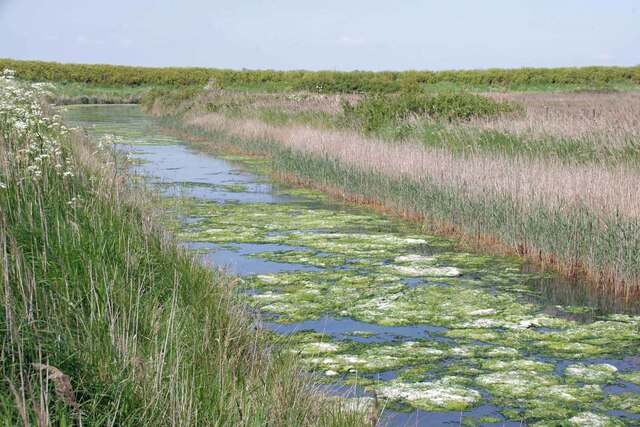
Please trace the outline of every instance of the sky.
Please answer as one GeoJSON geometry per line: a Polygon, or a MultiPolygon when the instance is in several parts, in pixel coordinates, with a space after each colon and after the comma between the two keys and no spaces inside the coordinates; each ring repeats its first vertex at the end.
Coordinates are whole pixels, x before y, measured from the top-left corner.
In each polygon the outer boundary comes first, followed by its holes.
{"type": "Polygon", "coordinates": [[[640,65],[640,0],[325,0],[321,1],[279,0],[0,0],[0,57],[75,63],[104,63],[149,66],[200,66],[237,69],[378,70],[426,70],[613,65],[640,65]]]}

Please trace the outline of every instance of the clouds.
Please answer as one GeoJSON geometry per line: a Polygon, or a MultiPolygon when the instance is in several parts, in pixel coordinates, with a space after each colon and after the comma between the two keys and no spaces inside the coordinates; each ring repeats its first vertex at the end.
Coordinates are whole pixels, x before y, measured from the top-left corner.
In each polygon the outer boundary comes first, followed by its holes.
{"type": "Polygon", "coordinates": [[[125,38],[121,38],[123,39],[119,39],[117,43],[117,47],[121,49],[127,49],[131,48],[134,44],[132,40],[125,38]]]}
{"type": "Polygon", "coordinates": [[[342,36],[332,41],[331,44],[337,46],[355,47],[356,46],[364,46],[368,44],[367,40],[363,38],[354,38],[347,36],[342,36]]]}
{"type": "Polygon", "coordinates": [[[391,2],[380,0],[329,1],[311,11],[297,0],[271,0],[267,2],[251,2],[251,7],[233,0],[189,0],[191,8],[180,2],[115,0],[100,2],[21,0],[0,0],[0,57],[76,62],[166,66],[211,66],[223,68],[240,68],[376,70],[478,68],[536,66],[625,65],[637,64],[640,54],[640,30],[636,0],[619,0],[605,3],[600,0],[532,1],[496,0],[490,5],[472,0],[454,0],[450,2],[391,2]]]}
{"type": "Polygon", "coordinates": [[[74,44],[77,47],[91,47],[100,46],[104,45],[104,41],[100,40],[95,40],[88,37],[80,34],[75,37],[74,44]]]}

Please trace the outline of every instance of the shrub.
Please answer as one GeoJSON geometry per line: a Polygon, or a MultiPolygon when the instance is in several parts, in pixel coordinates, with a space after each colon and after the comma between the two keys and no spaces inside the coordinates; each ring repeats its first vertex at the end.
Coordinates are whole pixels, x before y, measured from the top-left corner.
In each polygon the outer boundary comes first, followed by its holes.
{"type": "Polygon", "coordinates": [[[372,132],[391,124],[399,123],[411,117],[427,117],[436,119],[457,120],[466,120],[476,117],[489,117],[516,111],[521,111],[521,107],[517,104],[504,101],[498,101],[482,96],[466,93],[456,93],[432,95],[428,94],[415,94],[406,92],[399,95],[380,95],[370,96],[359,102],[354,106],[347,101],[343,102],[343,114],[345,122],[354,126],[366,132],[372,132]]]}

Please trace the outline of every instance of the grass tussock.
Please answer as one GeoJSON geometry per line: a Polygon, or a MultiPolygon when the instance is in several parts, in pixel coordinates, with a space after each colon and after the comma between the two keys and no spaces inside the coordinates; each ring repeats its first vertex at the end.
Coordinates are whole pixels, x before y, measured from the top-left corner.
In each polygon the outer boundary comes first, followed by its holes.
{"type": "MultiPolygon", "coordinates": [[[[316,123],[306,124],[290,119],[310,107],[314,101],[303,100],[299,111],[282,108],[289,119],[265,121],[257,112],[264,106],[244,103],[231,114],[224,107],[211,112],[205,106],[208,98],[222,104],[225,94],[203,94],[182,103],[167,124],[202,139],[216,140],[227,146],[269,156],[275,169],[306,184],[320,185],[353,197],[414,214],[430,224],[447,224],[449,229],[482,239],[489,235],[523,256],[553,264],[571,274],[587,273],[598,287],[607,287],[629,297],[635,292],[640,274],[640,206],[637,191],[640,186],[640,176],[634,161],[635,151],[624,161],[620,160],[621,151],[614,151],[619,141],[595,140],[589,142],[601,152],[617,153],[606,159],[581,158],[582,148],[575,147],[564,152],[542,149],[534,155],[528,154],[526,146],[509,151],[503,147],[474,146],[474,141],[481,137],[480,127],[497,127],[527,121],[533,126],[537,119],[530,117],[536,110],[524,95],[515,98],[523,105],[523,113],[454,121],[439,124],[444,131],[439,135],[439,144],[426,144],[416,138],[409,138],[400,143],[391,143],[374,132],[364,133],[339,125],[320,126],[316,123]],[[452,129],[465,137],[455,142],[452,129]]],[[[599,99],[607,124],[587,122],[582,135],[631,120],[633,94],[621,100],[599,99]],[[604,106],[608,102],[621,107],[605,111],[604,106]]],[[[551,104],[548,120],[565,121],[568,125],[579,120],[578,105],[551,104]]],[[[552,128],[549,138],[560,142],[563,137],[552,128]]],[[[527,131],[523,129],[522,134],[512,133],[516,146],[527,131]]],[[[632,138],[634,130],[631,123],[624,132],[632,138]]],[[[591,94],[573,95],[580,100],[591,94]]],[[[426,118],[423,123],[434,123],[434,119],[426,118]]]]}
{"type": "Polygon", "coordinates": [[[307,377],[302,376],[293,358],[266,345],[266,339],[231,288],[233,279],[198,264],[158,227],[146,196],[132,188],[118,165],[122,160],[112,151],[90,144],[80,132],[68,129],[38,103],[39,89],[17,85],[9,75],[0,79],[0,331],[0,411],[8,425],[168,425],[359,425],[363,415],[343,411],[338,404],[315,393],[307,377]]]}

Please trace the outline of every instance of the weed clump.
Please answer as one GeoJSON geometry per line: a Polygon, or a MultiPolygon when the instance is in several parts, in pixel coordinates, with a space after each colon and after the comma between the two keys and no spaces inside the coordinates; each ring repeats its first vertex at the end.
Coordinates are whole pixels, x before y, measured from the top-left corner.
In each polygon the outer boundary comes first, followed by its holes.
{"type": "Polygon", "coordinates": [[[343,103],[343,118],[345,122],[365,132],[373,132],[393,124],[399,124],[411,118],[428,118],[452,121],[457,120],[468,120],[472,118],[483,118],[494,117],[502,114],[522,111],[522,107],[513,102],[499,101],[478,95],[467,93],[420,94],[408,93],[403,93],[399,95],[376,95],[367,97],[353,105],[346,99],[343,103]]]}

